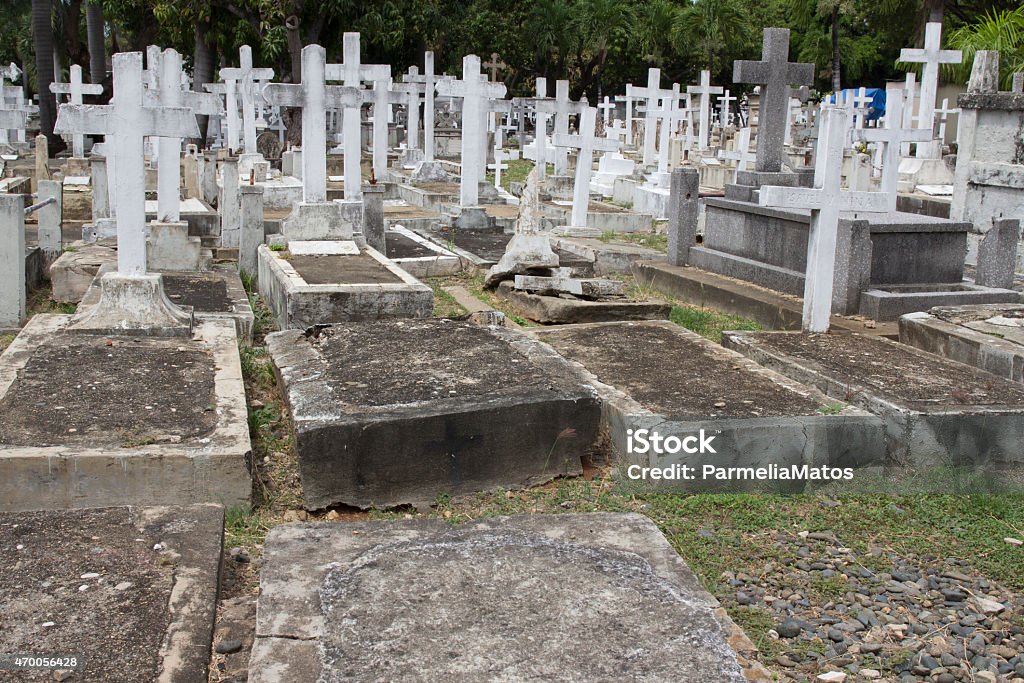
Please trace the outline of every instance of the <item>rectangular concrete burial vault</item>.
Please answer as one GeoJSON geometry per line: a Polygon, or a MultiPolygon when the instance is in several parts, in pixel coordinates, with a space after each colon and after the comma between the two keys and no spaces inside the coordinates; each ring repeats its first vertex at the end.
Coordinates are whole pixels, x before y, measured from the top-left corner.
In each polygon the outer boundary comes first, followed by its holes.
{"type": "Polygon", "coordinates": [[[701,584],[651,521],[637,514],[594,513],[493,518],[453,527],[438,520],[285,525],[273,529],[267,537],[254,643],[249,666],[249,683],[289,683],[459,680],[464,681],[693,681],[731,683],[768,680],[770,674],[750,658],[755,648],[701,584]]]}
{"type": "Polygon", "coordinates": [[[36,315],[0,357],[0,511],[92,507],[100,505],[173,504],[212,502],[231,505],[248,503],[251,490],[249,463],[251,453],[244,388],[234,325],[228,321],[208,321],[197,325],[192,339],[101,336],[66,332],[70,316],[36,315]]]}
{"type": "Polygon", "coordinates": [[[652,321],[574,325],[540,330],[534,334],[572,362],[582,365],[603,399],[603,427],[607,430],[619,461],[620,475],[630,465],[663,468],[677,464],[696,467],[694,479],[662,481],[661,485],[700,491],[712,488],[767,488],[786,491],[804,490],[807,480],[731,481],[704,475],[703,466],[734,467],[800,466],[842,468],[881,465],[885,457],[881,420],[853,407],[826,397],[815,389],[798,384],[671,322],[652,321]],[[656,431],[663,437],[713,436],[712,453],[641,453],[638,440],[629,451],[630,429],[656,431]]]}
{"type": "Polygon", "coordinates": [[[516,331],[445,319],[339,324],[307,332],[287,331],[267,336],[268,347],[293,420],[305,506],[313,510],[339,503],[363,508],[430,504],[440,494],[465,494],[502,487],[519,488],[582,472],[580,457],[595,441],[600,412],[597,395],[563,359],[542,344],[516,331]]]}
{"type": "Polygon", "coordinates": [[[723,343],[763,365],[820,390],[830,396],[854,403],[879,416],[885,424],[887,447],[892,462],[907,467],[949,467],[1018,470],[1024,462],[1024,387],[965,364],[885,339],[855,334],[806,334],[790,332],[736,333],[723,334],[723,343]]]}
{"type": "Polygon", "coordinates": [[[183,682],[206,681],[217,598],[222,545],[223,509],[215,504],[178,507],[116,507],[79,510],[0,513],[0,627],[1,653],[43,656],[72,655],[80,659],[75,666],[30,670],[0,670],[0,681],[87,681],[91,683],[115,683],[153,681],[183,682]]]}
{"type": "Polygon", "coordinates": [[[433,313],[433,293],[431,289],[397,266],[383,255],[368,246],[358,251],[353,242],[335,241],[334,242],[291,242],[289,248],[301,253],[274,250],[263,244],[258,250],[260,291],[281,329],[297,328],[301,329],[318,324],[397,318],[427,318],[433,313]]]}

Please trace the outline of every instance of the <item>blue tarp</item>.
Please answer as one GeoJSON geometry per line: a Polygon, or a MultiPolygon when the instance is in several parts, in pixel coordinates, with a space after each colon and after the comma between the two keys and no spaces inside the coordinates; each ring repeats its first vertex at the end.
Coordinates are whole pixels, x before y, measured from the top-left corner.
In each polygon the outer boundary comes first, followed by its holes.
{"type": "MultiPolygon", "coordinates": [[[[870,110],[866,120],[873,121],[879,119],[884,115],[886,108],[886,93],[884,88],[865,88],[865,95],[872,98],[870,110]]],[[[859,89],[847,89],[840,91],[834,101],[838,103],[845,103],[848,98],[852,98],[857,92],[859,89]]]]}

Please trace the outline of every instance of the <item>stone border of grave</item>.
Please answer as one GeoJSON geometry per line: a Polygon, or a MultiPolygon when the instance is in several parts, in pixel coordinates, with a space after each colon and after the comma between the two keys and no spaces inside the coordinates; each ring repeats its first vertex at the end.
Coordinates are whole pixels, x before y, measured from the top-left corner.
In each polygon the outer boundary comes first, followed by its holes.
{"type": "MultiPolygon", "coordinates": [[[[212,355],[217,424],[213,434],[195,443],[155,444],[116,449],[18,446],[0,445],[0,510],[13,511],[144,504],[163,505],[215,502],[226,506],[249,503],[253,483],[249,469],[251,451],[244,384],[234,324],[227,321],[207,321],[196,325],[192,340],[167,340],[168,345],[203,345],[212,355]]],[[[37,349],[66,331],[72,316],[42,314],[35,316],[0,357],[0,398],[5,395],[37,349]]]]}
{"type": "MultiPolygon", "coordinates": [[[[931,313],[921,312],[904,315],[899,320],[899,338],[901,342],[930,353],[973,366],[1012,381],[1024,383],[1024,346],[995,336],[941,319],[933,315],[934,309],[931,313]]],[[[993,314],[1013,306],[1005,305],[983,306],[976,308],[991,308],[993,314]]]]}
{"type": "Polygon", "coordinates": [[[392,317],[418,318],[431,317],[433,310],[433,291],[371,247],[364,247],[362,252],[379,263],[382,268],[401,280],[401,284],[309,284],[281,254],[262,244],[258,250],[260,292],[271,310],[280,329],[304,329],[313,325],[392,317]]]}
{"type": "Polygon", "coordinates": [[[465,258],[446,248],[440,246],[401,225],[395,225],[386,229],[385,238],[388,231],[396,233],[435,253],[433,256],[395,258],[390,260],[410,275],[417,278],[443,276],[455,274],[463,271],[466,262],[465,258]]]}
{"type": "MultiPolygon", "coordinates": [[[[835,414],[781,417],[771,416],[756,418],[714,417],[686,420],[660,414],[648,409],[624,391],[601,381],[578,361],[566,358],[596,389],[602,401],[602,429],[607,432],[616,455],[617,476],[622,477],[625,467],[634,464],[644,467],[666,467],[676,462],[692,464],[692,457],[684,455],[653,456],[630,454],[627,448],[627,430],[648,428],[666,436],[675,435],[681,438],[704,431],[716,433],[717,455],[701,454],[701,464],[762,467],[774,462],[779,468],[804,464],[804,454],[811,454],[814,465],[870,467],[884,465],[885,451],[882,420],[859,408],[828,397],[811,386],[799,383],[678,325],[667,321],[646,321],[630,323],[591,323],[528,331],[541,341],[575,330],[621,325],[661,327],[744,370],[767,378],[788,391],[818,400],[823,405],[835,404],[835,414]]],[[[669,490],[685,489],[689,485],[678,481],[663,481],[660,485],[669,490]]],[[[782,480],[774,483],[780,492],[798,492],[782,480]]],[[[706,492],[708,484],[698,479],[689,489],[706,492]]],[[[765,482],[751,482],[750,487],[764,488],[765,482]]],[[[650,480],[644,486],[658,486],[650,480]]]]}

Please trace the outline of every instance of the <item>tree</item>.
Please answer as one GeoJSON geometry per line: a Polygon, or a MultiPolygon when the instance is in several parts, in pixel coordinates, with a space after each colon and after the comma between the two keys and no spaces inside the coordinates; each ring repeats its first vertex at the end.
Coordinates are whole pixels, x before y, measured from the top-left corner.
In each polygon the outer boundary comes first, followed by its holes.
{"type": "Polygon", "coordinates": [[[87,38],[89,57],[89,63],[90,81],[95,84],[102,84],[106,76],[105,25],[102,7],[98,0],[90,0],[86,6],[87,38]]]}
{"type": "Polygon", "coordinates": [[[944,65],[944,73],[955,81],[966,83],[969,78],[975,53],[980,50],[998,50],[1000,54],[1000,69],[1002,88],[1009,89],[1012,81],[1012,74],[1019,71],[1024,71],[1024,4],[1015,10],[989,11],[973,23],[955,30],[948,36],[948,42],[953,48],[963,51],[964,61],[958,65],[944,65]]]}
{"type": "Polygon", "coordinates": [[[50,0],[32,0],[31,6],[32,18],[32,32],[35,49],[36,87],[39,99],[40,132],[48,138],[50,154],[54,155],[65,147],[60,137],[53,134],[56,116],[56,102],[54,94],[50,92],[50,85],[53,81],[54,69],[54,39],[52,25],[52,8],[50,0]]]}
{"type": "Polygon", "coordinates": [[[742,49],[752,45],[755,32],[748,13],[740,0],[696,0],[678,13],[673,29],[673,34],[678,42],[692,45],[698,54],[699,64],[704,68],[710,70],[715,77],[731,77],[732,61],[730,53],[736,48],[742,49]]]}

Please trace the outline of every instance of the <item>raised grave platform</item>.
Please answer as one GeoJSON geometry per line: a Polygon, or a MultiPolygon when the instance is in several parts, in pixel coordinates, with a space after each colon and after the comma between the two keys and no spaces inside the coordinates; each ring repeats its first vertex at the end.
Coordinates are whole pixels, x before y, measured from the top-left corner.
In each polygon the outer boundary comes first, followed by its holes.
{"type": "Polygon", "coordinates": [[[227,321],[199,322],[191,340],[176,338],[116,337],[66,332],[70,315],[36,315],[0,357],[0,510],[58,509],[118,505],[214,502],[228,506],[248,503],[251,490],[249,463],[251,455],[245,396],[234,324],[227,321]]]}
{"type": "Polygon", "coordinates": [[[415,277],[433,277],[454,274],[462,271],[466,263],[464,259],[449,250],[437,245],[412,231],[397,225],[385,231],[387,257],[404,271],[415,277]]]}
{"type": "Polygon", "coordinates": [[[564,324],[602,322],[620,320],[666,320],[671,312],[671,305],[660,300],[634,301],[625,296],[609,296],[594,300],[587,300],[567,295],[563,296],[543,295],[515,289],[513,281],[504,281],[499,284],[497,291],[498,296],[504,299],[520,314],[529,319],[542,324],[564,324]]]}
{"type": "Polygon", "coordinates": [[[428,318],[433,312],[433,291],[371,247],[357,248],[354,242],[292,242],[288,246],[293,251],[276,251],[263,244],[258,249],[260,292],[273,313],[280,329],[303,328],[318,324],[398,318],[428,318]]]}
{"type": "Polygon", "coordinates": [[[641,261],[667,261],[667,255],[663,252],[638,245],[612,241],[607,242],[594,238],[558,236],[552,235],[551,240],[553,248],[582,259],[592,263],[595,274],[603,276],[615,273],[633,273],[633,263],[641,261]]]}
{"type": "Polygon", "coordinates": [[[899,319],[900,342],[979,368],[1015,382],[1024,382],[1024,305],[990,304],[986,305],[932,308],[928,313],[907,314],[899,319]]]}
{"type": "Polygon", "coordinates": [[[1024,387],[976,368],[885,339],[855,334],[809,335],[797,332],[732,332],[723,334],[723,344],[766,366],[793,379],[815,387],[831,397],[853,403],[880,417],[885,425],[887,450],[893,465],[910,468],[962,468],[1016,471],[1024,462],[1024,387]]]}
{"type": "Polygon", "coordinates": [[[465,494],[497,488],[519,488],[545,482],[557,476],[581,474],[580,457],[595,440],[600,410],[596,396],[563,359],[543,345],[517,331],[447,319],[410,319],[332,325],[308,334],[294,330],[268,335],[267,344],[293,421],[305,504],[309,510],[340,503],[363,508],[430,504],[441,494],[465,494]]]}
{"type": "Polygon", "coordinates": [[[689,481],[661,481],[661,485],[688,490],[731,489],[765,489],[791,492],[804,490],[809,482],[789,480],[763,481],[740,480],[724,481],[703,476],[703,465],[720,467],[819,466],[855,468],[883,464],[885,456],[881,420],[859,409],[827,397],[815,389],[790,380],[671,322],[625,322],[565,326],[533,332],[569,360],[582,366],[604,401],[602,420],[619,459],[620,480],[628,482],[628,465],[663,468],[678,464],[696,467],[696,478],[689,481]],[[712,435],[714,453],[675,454],[631,453],[628,446],[630,430],[646,429],[682,439],[692,435],[712,435]]]}
{"type": "Polygon", "coordinates": [[[341,681],[356,683],[386,680],[545,681],[712,681],[722,683],[768,680],[768,672],[750,660],[753,646],[706,591],[651,521],[637,514],[596,513],[495,518],[453,527],[439,520],[286,525],[275,528],[267,537],[254,643],[249,670],[249,683],[341,681]]]}
{"type": "Polygon", "coordinates": [[[88,681],[92,683],[121,683],[125,681],[206,681],[211,646],[222,548],[223,509],[212,504],[181,507],[113,507],[84,510],[0,513],[0,595],[0,652],[41,656],[74,655],[82,658],[81,666],[52,670],[0,671],[0,681],[88,681]]]}

